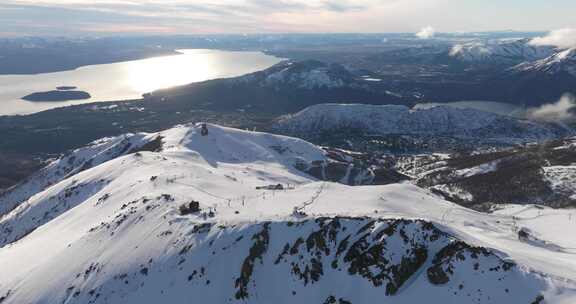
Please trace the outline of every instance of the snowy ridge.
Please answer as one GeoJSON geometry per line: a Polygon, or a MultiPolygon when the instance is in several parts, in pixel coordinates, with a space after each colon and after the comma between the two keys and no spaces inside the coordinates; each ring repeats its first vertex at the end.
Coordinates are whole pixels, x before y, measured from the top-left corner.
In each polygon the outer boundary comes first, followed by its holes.
{"type": "Polygon", "coordinates": [[[16,207],[16,206],[32,196],[61,181],[67,177],[88,169],[125,154],[132,153],[144,147],[148,144],[161,139],[147,134],[128,134],[119,137],[101,139],[85,147],[73,151],[61,158],[54,161],[18,185],[0,194],[0,217],[16,207]]]}
{"type": "Polygon", "coordinates": [[[332,104],[322,104],[309,107],[295,114],[285,116],[279,119],[274,128],[289,135],[315,134],[335,130],[347,129],[358,130],[365,134],[407,134],[446,135],[497,140],[512,142],[550,139],[558,137],[559,127],[538,123],[471,109],[461,109],[445,106],[440,106],[428,109],[412,110],[405,106],[388,105],[332,104]]]}
{"type": "Polygon", "coordinates": [[[529,44],[529,39],[522,39],[514,41],[475,42],[463,44],[459,44],[452,47],[449,54],[452,57],[465,62],[481,64],[486,63],[493,64],[504,63],[511,64],[527,61],[532,61],[545,58],[553,54],[555,48],[543,46],[534,46],[529,44]]]}
{"type": "Polygon", "coordinates": [[[560,51],[546,58],[536,61],[523,63],[512,68],[511,71],[519,73],[541,73],[549,75],[555,75],[561,73],[567,73],[575,77],[576,77],[576,48],[569,49],[560,51]]]}
{"type": "Polygon", "coordinates": [[[525,225],[541,237],[549,234],[547,226],[533,225],[528,217],[520,222],[509,214],[493,215],[478,213],[445,201],[425,190],[409,184],[355,187],[315,180],[293,167],[298,163],[325,160],[324,151],[299,139],[208,125],[209,134],[202,137],[199,126],[188,125],[145,136],[149,138],[162,137],[161,149],[125,154],[70,176],[38,193],[0,219],[0,299],[1,303],[140,303],[147,302],[186,303],[197,301],[204,303],[373,303],[376,298],[385,303],[416,303],[433,297],[436,301],[463,303],[529,303],[543,299],[548,303],[569,303],[576,298],[576,258],[567,237],[556,235],[553,249],[518,240],[518,225],[525,225]],[[193,201],[199,202],[199,212],[183,212],[181,207],[193,201]],[[261,186],[284,184],[275,191],[261,186]]]}
{"type": "MultiPolygon", "coordinates": [[[[212,137],[202,137],[197,127],[181,126],[162,132],[151,134],[141,134],[102,140],[89,147],[76,150],[69,155],[51,164],[44,170],[45,174],[39,174],[28,183],[21,184],[12,190],[15,196],[33,193],[0,220],[0,246],[11,243],[88,199],[92,198],[110,183],[109,172],[117,172],[114,163],[120,162],[123,168],[138,167],[144,157],[139,151],[123,158],[128,152],[130,147],[140,147],[155,138],[161,140],[160,146],[156,146],[156,151],[174,152],[198,160],[211,166],[217,166],[218,162],[235,163],[272,163],[277,166],[284,166],[300,175],[307,175],[295,169],[295,165],[312,161],[325,161],[324,151],[302,140],[262,133],[251,133],[211,126],[212,137]],[[64,167],[66,171],[77,172],[68,178],[62,178],[62,164],[68,164],[70,159],[78,161],[81,168],[64,167]],[[92,176],[86,165],[87,161],[96,168],[98,163],[105,174],[98,177],[92,176]],[[34,193],[36,185],[44,185],[53,182],[44,192],[34,193]]],[[[104,195],[97,200],[106,200],[109,195],[104,195]]],[[[11,202],[12,196],[8,195],[5,202],[11,202]]],[[[5,201],[1,200],[3,206],[5,201]]]]}

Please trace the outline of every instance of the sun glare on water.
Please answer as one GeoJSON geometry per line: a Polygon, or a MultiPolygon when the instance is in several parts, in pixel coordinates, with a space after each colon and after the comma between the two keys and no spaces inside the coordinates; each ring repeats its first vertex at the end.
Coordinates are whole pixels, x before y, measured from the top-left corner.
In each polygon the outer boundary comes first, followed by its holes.
{"type": "Polygon", "coordinates": [[[144,93],[151,92],[163,88],[171,87],[206,80],[218,76],[218,70],[212,56],[205,54],[198,50],[183,50],[181,55],[168,56],[148,59],[131,63],[126,66],[126,71],[127,75],[126,80],[131,88],[139,92],[144,93]]]}
{"type": "Polygon", "coordinates": [[[143,94],[148,93],[161,89],[219,78],[235,77],[265,69],[281,61],[283,59],[258,52],[243,52],[197,49],[178,50],[179,55],[160,57],[113,63],[84,66],[74,70],[28,75],[0,75],[0,115],[29,114],[52,108],[85,103],[124,100],[141,98],[143,94]],[[89,93],[93,97],[86,100],[81,100],[57,102],[30,102],[21,100],[22,96],[37,92],[43,92],[53,90],[60,86],[74,86],[81,90],[89,93]]]}

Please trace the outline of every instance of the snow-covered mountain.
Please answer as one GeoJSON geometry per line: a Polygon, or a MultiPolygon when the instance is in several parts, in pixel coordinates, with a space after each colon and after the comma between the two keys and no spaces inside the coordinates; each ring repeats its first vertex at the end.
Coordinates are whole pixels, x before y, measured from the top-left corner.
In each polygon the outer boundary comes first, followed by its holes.
{"type": "Polygon", "coordinates": [[[478,140],[508,143],[512,143],[547,140],[567,135],[573,132],[560,126],[539,123],[472,109],[467,109],[445,106],[440,106],[427,109],[411,109],[405,106],[388,105],[336,104],[322,104],[309,107],[298,113],[281,117],[275,124],[275,129],[285,134],[301,136],[308,138],[323,134],[346,130],[366,135],[389,135],[393,134],[447,136],[459,138],[474,138],[478,140]]]}
{"type": "Polygon", "coordinates": [[[569,49],[560,51],[548,57],[538,60],[530,62],[526,62],[516,66],[511,69],[512,72],[521,73],[530,73],[550,75],[567,74],[576,77],[576,48],[569,49]]]}
{"type": "Polygon", "coordinates": [[[458,44],[452,47],[449,54],[452,57],[461,61],[474,64],[510,64],[512,65],[527,61],[532,61],[545,58],[553,54],[555,50],[553,47],[541,46],[534,46],[529,44],[530,39],[519,39],[521,40],[489,41],[480,41],[458,44]]]}
{"type": "Polygon", "coordinates": [[[261,86],[277,89],[288,87],[295,89],[311,89],[348,87],[354,84],[357,77],[344,67],[338,64],[330,64],[314,60],[307,60],[303,61],[285,61],[275,65],[268,69],[247,75],[234,80],[234,81],[254,83],[261,86]]]}
{"type": "Polygon", "coordinates": [[[329,102],[360,102],[374,104],[404,104],[408,101],[403,96],[390,90],[387,83],[377,78],[373,78],[374,74],[369,72],[352,71],[339,64],[334,64],[313,60],[285,61],[264,70],[238,77],[208,81],[155,91],[144,96],[146,101],[168,101],[167,106],[175,107],[180,111],[184,109],[200,109],[220,111],[225,112],[236,111],[261,114],[266,113],[283,114],[297,111],[314,104],[329,102]]]}
{"type": "MultiPolygon", "coordinates": [[[[61,176],[37,175],[38,183],[25,183],[13,189],[25,200],[0,218],[0,303],[187,303],[195,301],[206,303],[375,303],[415,303],[433,299],[440,303],[570,303],[576,299],[576,258],[569,232],[559,233],[530,216],[520,216],[512,208],[495,215],[482,214],[457,206],[413,185],[405,184],[354,187],[336,183],[318,181],[297,168],[298,164],[327,161],[326,151],[299,139],[208,125],[208,136],[203,136],[199,125],[186,125],[155,134],[130,135],[130,148],[116,150],[115,156],[104,156],[118,139],[103,140],[100,144],[74,152],[65,159],[99,159],[81,170],[73,169],[61,176]]],[[[547,211],[559,224],[567,213],[547,211]]]]}
{"type": "MultiPolygon", "coordinates": [[[[125,155],[141,152],[162,152],[165,132],[151,134],[147,133],[130,134],[97,140],[89,145],[75,150],[52,162],[16,186],[0,194],[0,216],[4,215],[32,196],[69,177],[77,174],[106,162],[125,155]]],[[[370,155],[325,147],[319,151],[325,156],[320,159],[305,160],[301,159],[293,164],[297,169],[314,177],[323,180],[328,180],[352,185],[373,184],[384,184],[406,180],[407,177],[378,163],[379,159],[370,159],[370,155]]],[[[274,149],[284,149],[280,146],[270,146],[274,149]]]]}

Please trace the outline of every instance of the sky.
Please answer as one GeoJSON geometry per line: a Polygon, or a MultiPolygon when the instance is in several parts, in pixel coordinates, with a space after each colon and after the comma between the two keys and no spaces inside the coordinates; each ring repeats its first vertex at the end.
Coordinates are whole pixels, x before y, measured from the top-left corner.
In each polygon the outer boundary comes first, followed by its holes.
{"type": "Polygon", "coordinates": [[[426,28],[425,34],[437,32],[459,32],[505,30],[530,31],[544,31],[574,27],[573,12],[576,12],[576,1],[572,0],[0,0],[0,36],[43,35],[98,35],[145,34],[279,33],[336,32],[344,33],[379,32],[418,32],[426,28]]]}

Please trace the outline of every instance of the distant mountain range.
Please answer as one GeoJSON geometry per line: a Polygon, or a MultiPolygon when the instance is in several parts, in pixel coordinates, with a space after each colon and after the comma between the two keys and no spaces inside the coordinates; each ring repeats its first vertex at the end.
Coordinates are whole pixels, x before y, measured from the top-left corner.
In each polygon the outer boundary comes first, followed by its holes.
{"type": "Polygon", "coordinates": [[[461,68],[469,67],[480,68],[490,68],[506,66],[511,66],[528,61],[532,61],[542,59],[552,55],[557,50],[553,47],[543,46],[534,46],[530,44],[530,39],[521,39],[489,40],[481,39],[461,43],[455,42],[451,44],[438,44],[419,46],[414,46],[388,51],[375,55],[370,55],[366,57],[368,64],[370,59],[375,61],[376,65],[381,62],[388,63],[405,64],[446,65],[454,65],[461,68]]]}
{"type": "Polygon", "coordinates": [[[538,105],[533,101],[542,100],[546,100],[553,101],[557,100],[565,93],[576,93],[576,49],[559,50],[550,56],[539,60],[522,63],[511,68],[505,72],[501,79],[503,81],[498,85],[509,91],[510,96],[515,96],[520,100],[524,100],[527,104],[538,105]]]}
{"type": "Polygon", "coordinates": [[[470,89],[471,97],[475,95],[488,100],[500,100],[519,105],[536,106],[557,101],[563,95],[567,93],[576,93],[576,58],[574,49],[563,50],[546,47],[536,47],[523,40],[512,43],[498,44],[498,48],[472,47],[476,51],[465,55],[465,51],[459,49],[453,50],[459,57],[464,56],[463,60],[476,64],[481,63],[492,67],[492,72],[482,75],[476,85],[470,89]]]}
{"type": "Polygon", "coordinates": [[[521,74],[539,74],[552,76],[562,74],[576,78],[576,48],[571,48],[573,49],[562,50],[542,59],[529,62],[525,62],[514,67],[510,71],[521,74]]]}

